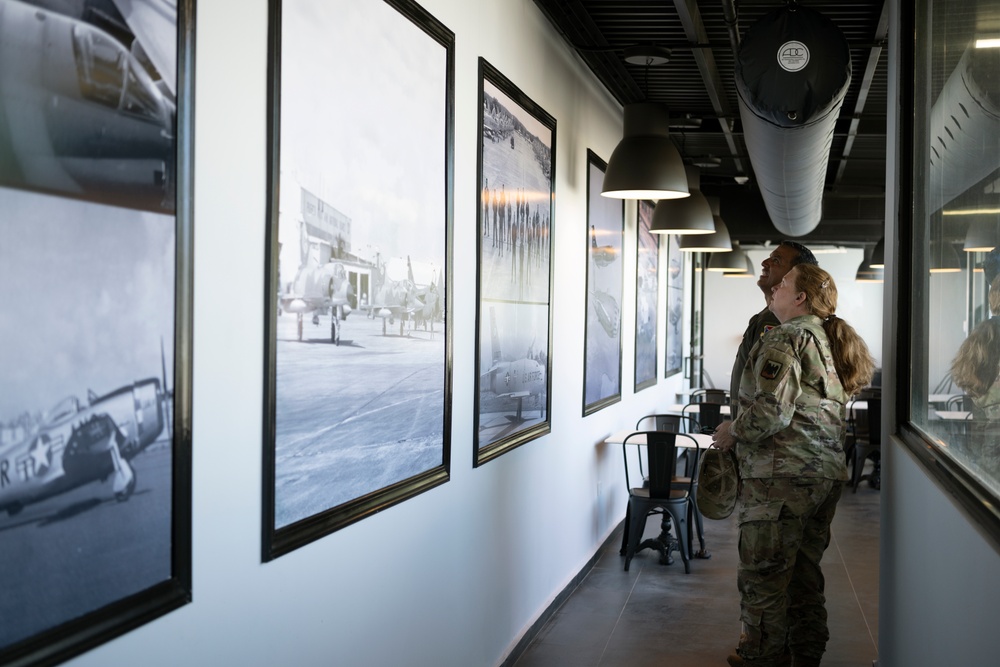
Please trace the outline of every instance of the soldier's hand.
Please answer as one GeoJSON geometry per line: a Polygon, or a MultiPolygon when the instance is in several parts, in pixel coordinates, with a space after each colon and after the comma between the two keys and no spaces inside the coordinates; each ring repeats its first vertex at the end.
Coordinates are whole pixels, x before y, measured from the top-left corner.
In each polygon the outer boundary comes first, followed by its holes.
{"type": "Polygon", "coordinates": [[[712,436],[713,442],[712,446],[724,451],[728,451],[734,446],[736,441],[731,432],[731,427],[732,423],[729,419],[719,424],[712,436]]]}

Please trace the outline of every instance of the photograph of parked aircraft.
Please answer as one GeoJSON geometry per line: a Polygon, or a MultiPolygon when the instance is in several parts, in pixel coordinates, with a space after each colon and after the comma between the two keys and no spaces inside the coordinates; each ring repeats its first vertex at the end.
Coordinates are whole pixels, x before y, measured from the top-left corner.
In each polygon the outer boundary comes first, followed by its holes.
{"type": "Polygon", "coordinates": [[[682,341],[684,253],[680,249],[680,238],[676,235],[669,235],[667,258],[667,320],[665,378],[682,371],[682,341]]]}
{"type": "Polygon", "coordinates": [[[420,283],[415,276],[413,263],[410,257],[403,258],[392,258],[385,262],[378,255],[371,276],[372,294],[371,302],[366,306],[368,318],[381,318],[383,335],[387,335],[388,326],[394,326],[397,319],[399,324],[399,336],[403,336],[407,322],[413,328],[421,327],[425,330],[434,331],[436,321],[440,322],[443,316],[439,285],[441,281],[440,271],[433,265],[417,266],[422,276],[420,283]]]}
{"type": "Polygon", "coordinates": [[[128,462],[163,434],[169,412],[168,393],[165,389],[166,369],[164,364],[162,381],[155,377],[138,380],[100,396],[89,390],[86,403],[75,396],[66,397],[46,413],[42,421],[24,440],[0,449],[0,510],[11,516],[19,514],[27,504],[41,501],[96,481],[111,480],[114,498],[119,501],[127,501],[135,490],[136,476],[128,462]]]}
{"type": "Polygon", "coordinates": [[[556,121],[484,59],[480,58],[481,89],[480,142],[479,261],[477,320],[478,331],[477,343],[478,371],[475,460],[478,464],[548,432],[548,385],[550,346],[549,328],[551,313],[551,242],[555,135],[556,121]]]}
{"type": "Polygon", "coordinates": [[[449,52],[422,22],[410,19],[396,3],[331,0],[318,3],[284,2],[281,7],[280,77],[273,92],[280,105],[274,128],[280,186],[275,215],[267,225],[282,246],[269,260],[278,263],[280,286],[268,281],[265,294],[280,293],[280,310],[267,343],[274,360],[273,383],[264,399],[274,410],[265,416],[265,561],[368,515],[359,508],[377,498],[392,504],[413,495],[421,480],[443,470],[450,424],[445,424],[448,377],[446,328],[449,202],[449,52]],[[310,302],[296,285],[296,249],[302,235],[309,237],[312,285],[320,291],[310,302]],[[322,342],[327,342],[326,317],[336,329],[340,345],[312,344],[307,325],[301,343],[295,330],[300,305],[306,322],[318,317],[322,342]],[[320,240],[330,245],[329,262],[321,247],[320,240]],[[345,99],[363,99],[365,104],[344,104],[345,99]],[[348,63],[350,67],[330,67],[330,63],[348,63]]]}
{"type": "Polygon", "coordinates": [[[174,493],[171,429],[173,418],[175,217],[0,187],[0,301],[5,307],[0,323],[0,424],[17,424],[18,439],[5,439],[0,448],[0,598],[0,653],[2,648],[171,579],[174,493]]]}
{"type": "Polygon", "coordinates": [[[621,345],[621,306],[623,295],[623,263],[621,259],[624,228],[624,201],[600,196],[607,163],[588,149],[588,212],[589,234],[587,272],[587,312],[586,310],[583,415],[589,414],[620,399],[622,366],[621,345]]]}
{"type": "Polygon", "coordinates": [[[328,242],[308,238],[304,223],[300,228],[300,262],[294,278],[279,296],[280,311],[295,314],[297,339],[303,341],[305,317],[310,315],[313,326],[319,326],[321,316],[330,318],[330,341],[336,345],[340,345],[341,335],[340,322],[346,319],[352,310],[350,303],[355,296],[353,287],[348,280],[347,272],[343,263],[333,260],[333,249],[328,242]]]}
{"type": "Polygon", "coordinates": [[[175,206],[176,100],[176,0],[0,0],[0,184],[155,212],[172,212],[175,206]]]}
{"type": "Polygon", "coordinates": [[[480,333],[489,336],[489,341],[481,341],[479,371],[478,429],[480,446],[487,446],[513,432],[544,422],[548,405],[547,356],[544,350],[549,335],[546,328],[547,308],[535,305],[492,303],[487,305],[489,314],[489,329],[480,333]]]}
{"type": "Polygon", "coordinates": [[[650,228],[654,206],[652,202],[641,200],[637,202],[637,232],[635,366],[634,386],[636,391],[654,385],[657,379],[658,349],[657,351],[659,236],[651,233],[650,228]]]}

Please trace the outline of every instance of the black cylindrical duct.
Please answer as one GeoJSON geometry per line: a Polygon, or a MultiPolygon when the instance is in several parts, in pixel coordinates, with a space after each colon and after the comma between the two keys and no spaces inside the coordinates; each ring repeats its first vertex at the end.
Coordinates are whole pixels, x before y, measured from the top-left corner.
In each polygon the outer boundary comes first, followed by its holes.
{"type": "Polygon", "coordinates": [[[996,70],[997,54],[996,49],[977,49],[971,44],[949,77],[931,111],[930,115],[928,213],[934,213],[996,170],[998,153],[1000,149],[1000,95],[998,91],[996,70]]]}
{"type": "Polygon", "coordinates": [[[749,28],[743,36],[736,63],[735,76],[745,143],[771,221],[781,233],[795,237],[807,234],[819,224],[822,216],[822,198],[835,124],[851,79],[851,64],[849,46],[840,30],[828,19],[814,10],[792,3],[769,13],[749,28]]]}

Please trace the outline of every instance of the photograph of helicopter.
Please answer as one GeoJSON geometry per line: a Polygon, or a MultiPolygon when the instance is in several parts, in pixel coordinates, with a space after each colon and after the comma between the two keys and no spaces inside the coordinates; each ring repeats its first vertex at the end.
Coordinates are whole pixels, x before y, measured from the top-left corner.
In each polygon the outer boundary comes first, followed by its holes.
{"type": "Polygon", "coordinates": [[[588,212],[589,234],[587,270],[587,303],[585,336],[583,415],[587,415],[620,400],[622,367],[621,342],[621,304],[623,297],[623,273],[622,250],[624,230],[624,203],[621,199],[606,198],[601,195],[606,163],[594,153],[588,149],[588,212]]]}

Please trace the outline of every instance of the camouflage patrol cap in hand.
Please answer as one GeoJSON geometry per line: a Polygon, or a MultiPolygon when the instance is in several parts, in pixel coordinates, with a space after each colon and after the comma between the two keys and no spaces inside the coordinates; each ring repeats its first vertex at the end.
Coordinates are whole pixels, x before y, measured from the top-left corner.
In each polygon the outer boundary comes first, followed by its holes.
{"type": "Polygon", "coordinates": [[[718,520],[727,518],[734,510],[737,498],[739,478],[734,454],[730,451],[725,451],[715,448],[710,448],[703,452],[700,468],[697,496],[697,503],[700,513],[705,517],[718,520]]]}

